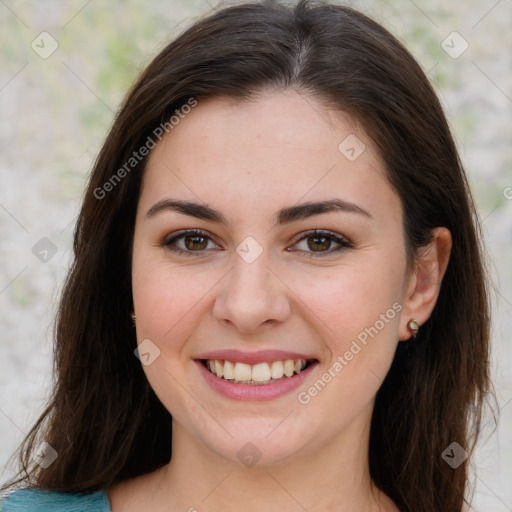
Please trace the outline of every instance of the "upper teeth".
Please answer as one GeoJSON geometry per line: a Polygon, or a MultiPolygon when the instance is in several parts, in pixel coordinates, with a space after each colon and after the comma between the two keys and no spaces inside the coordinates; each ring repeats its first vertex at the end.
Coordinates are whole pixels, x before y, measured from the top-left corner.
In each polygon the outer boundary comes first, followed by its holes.
{"type": "Polygon", "coordinates": [[[265,362],[252,365],[239,362],[235,362],[218,360],[207,360],[207,368],[218,377],[229,380],[233,379],[238,382],[243,381],[248,381],[265,382],[274,379],[279,379],[284,376],[291,377],[294,373],[298,374],[305,368],[307,361],[303,359],[296,360],[274,361],[270,363],[265,362]]]}

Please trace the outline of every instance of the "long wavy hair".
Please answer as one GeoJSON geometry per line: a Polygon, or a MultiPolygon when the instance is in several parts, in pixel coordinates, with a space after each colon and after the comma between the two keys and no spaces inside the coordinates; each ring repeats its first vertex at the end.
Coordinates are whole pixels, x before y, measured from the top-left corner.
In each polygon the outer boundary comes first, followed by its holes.
{"type": "Polygon", "coordinates": [[[152,471],[169,462],[171,455],[171,416],[154,394],[134,353],[137,343],[129,315],[132,303],[131,254],[136,209],[147,155],[126,169],[126,162],[188,101],[220,96],[244,101],[262,89],[291,90],[315,96],[324,106],[355,116],[376,145],[390,183],[401,199],[405,241],[411,260],[430,241],[433,228],[447,226],[453,237],[452,253],[433,314],[422,327],[410,351],[399,342],[392,366],[376,396],[369,443],[370,478],[405,512],[460,512],[468,501],[470,457],[454,469],[441,456],[454,440],[471,456],[481,428],[482,412],[492,389],[489,377],[489,314],[487,281],[478,219],[464,171],[440,103],[424,72],[403,45],[379,24],[352,8],[306,0],[290,6],[270,0],[228,6],[207,14],[166,46],[142,72],[125,98],[92,170],[74,234],[74,260],[65,283],[55,324],[54,384],[47,406],[18,449],[19,472],[4,488],[28,484],[45,489],[86,493],[111,487],[116,482],[152,471]],[[59,455],[45,470],[32,459],[39,444],[45,440],[59,455]],[[124,165],[122,179],[111,181],[124,165]]]}

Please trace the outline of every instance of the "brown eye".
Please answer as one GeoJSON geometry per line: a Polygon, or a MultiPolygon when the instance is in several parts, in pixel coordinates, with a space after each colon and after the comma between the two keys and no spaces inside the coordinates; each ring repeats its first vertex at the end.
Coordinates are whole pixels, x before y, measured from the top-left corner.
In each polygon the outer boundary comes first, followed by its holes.
{"type": "Polygon", "coordinates": [[[205,249],[207,245],[207,238],[203,236],[195,235],[193,236],[187,236],[183,237],[184,241],[185,241],[185,245],[188,250],[198,250],[205,249]]]}
{"type": "Polygon", "coordinates": [[[296,249],[292,249],[292,251],[298,250],[303,251],[310,255],[312,257],[319,256],[317,257],[327,256],[339,252],[348,248],[352,248],[353,244],[346,238],[333,232],[313,230],[302,235],[295,244],[296,249]]]}
{"type": "Polygon", "coordinates": [[[321,251],[329,249],[332,242],[332,240],[326,237],[320,237],[314,236],[316,237],[309,237],[307,238],[308,242],[308,247],[314,251],[321,251]]]}
{"type": "Polygon", "coordinates": [[[162,242],[162,245],[174,253],[188,255],[207,253],[208,245],[210,242],[215,248],[219,248],[213,242],[208,234],[204,232],[196,230],[187,230],[176,233],[162,242]]]}

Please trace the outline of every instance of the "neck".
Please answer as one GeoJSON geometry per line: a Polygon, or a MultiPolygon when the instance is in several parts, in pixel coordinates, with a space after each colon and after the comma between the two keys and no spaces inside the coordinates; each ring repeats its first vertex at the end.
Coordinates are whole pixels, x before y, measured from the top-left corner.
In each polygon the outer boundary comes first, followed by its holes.
{"type": "Polygon", "coordinates": [[[239,511],[242,503],[244,512],[255,512],[264,509],[292,512],[303,510],[310,512],[325,512],[333,510],[340,512],[372,512],[397,510],[389,499],[372,484],[368,467],[368,447],[370,415],[364,414],[343,432],[323,446],[306,447],[285,460],[263,465],[258,463],[252,467],[246,467],[242,463],[224,458],[209,450],[177,422],[173,422],[173,452],[171,461],[159,471],[158,483],[152,494],[153,510],[172,511],[177,510],[211,512],[222,510],[226,512],[239,511]]]}

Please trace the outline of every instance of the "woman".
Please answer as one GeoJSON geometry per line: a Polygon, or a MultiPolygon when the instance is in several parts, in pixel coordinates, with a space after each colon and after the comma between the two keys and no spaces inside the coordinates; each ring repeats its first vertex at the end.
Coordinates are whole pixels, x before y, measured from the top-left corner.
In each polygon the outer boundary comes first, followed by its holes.
{"type": "Polygon", "coordinates": [[[422,70],[403,46],[380,25],[348,7],[300,1],[294,8],[268,1],[226,7],[197,23],[167,46],[148,66],[128,94],[94,166],[75,233],[75,261],[63,290],[56,330],[57,383],[48,406],[22,445],[20,475],[6,487],[29,487],[9,493],[1,510],[90,510],[122,512],[145,510],[301,510],[446,512],[463,510],[469,501],[468,466],[479,429],[483,403],[490,388],[488,362],[489,314],[478,227],[471,195],[442,109],[422,70]]]}

